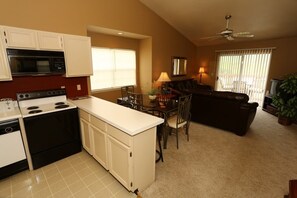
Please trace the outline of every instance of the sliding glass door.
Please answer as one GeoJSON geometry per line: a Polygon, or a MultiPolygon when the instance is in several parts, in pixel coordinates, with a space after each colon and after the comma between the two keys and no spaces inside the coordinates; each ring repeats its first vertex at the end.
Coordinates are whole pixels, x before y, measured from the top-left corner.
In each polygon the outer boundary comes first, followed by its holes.
{"type": "Polygon", "coordinates": [[[217,52],[218,64],[217,79],[216,90],[221,91],[229,91],[248,94],[251,102],[258,102],[261,106],[263,101],[267,79],[268,72],[270,64],[272,49],[250,49],[248,50],[235,50],[221,51],[217,52]]]}

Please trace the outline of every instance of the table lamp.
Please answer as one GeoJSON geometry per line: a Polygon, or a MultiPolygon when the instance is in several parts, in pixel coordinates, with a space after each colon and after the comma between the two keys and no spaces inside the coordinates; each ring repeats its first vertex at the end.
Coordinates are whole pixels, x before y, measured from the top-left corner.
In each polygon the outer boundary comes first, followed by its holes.
{"type": "Polygon", "coordinates": [[[202,81],[202,74],[205,73],[204,67],[200,67],[199,69],[200,79],[200,84],[202,81]]]}
{"type": "Polygon", "coordinates": [[[162,83],[166,82],[171,81],[167,73],[168,72],[161,72],[161,73],[157,81],[160,82],[161,82],[161,93],[163,90],[164,89],[166,88],[162,85],[165,85],[162,83]]]}

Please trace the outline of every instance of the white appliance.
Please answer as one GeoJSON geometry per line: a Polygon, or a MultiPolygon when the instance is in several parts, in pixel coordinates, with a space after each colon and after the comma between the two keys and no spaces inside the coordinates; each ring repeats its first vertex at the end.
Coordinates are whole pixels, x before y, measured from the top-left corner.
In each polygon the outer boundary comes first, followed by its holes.
{"type": "Polygon", "coordinates": [[[58,90],[54,90],[38,91],[34,92],[18,93],[17,96],[18,103],[20,108],[21,112],[23,118],[33,116],[60,111],[74,108],[78,108],[76,106],[71,103],[70,104],[67,100],[66,94],[66,90],[62,89],[56,89],[58,90]]]}
{"type": "Polygon", "coordinates": [[[15,173],[19,172],[28,168],[28,165],[21,135],[18,119],[12,119],[14,120],[9,120],[0,122],[0,178],[3,178],[11,175],[15,173]]]}

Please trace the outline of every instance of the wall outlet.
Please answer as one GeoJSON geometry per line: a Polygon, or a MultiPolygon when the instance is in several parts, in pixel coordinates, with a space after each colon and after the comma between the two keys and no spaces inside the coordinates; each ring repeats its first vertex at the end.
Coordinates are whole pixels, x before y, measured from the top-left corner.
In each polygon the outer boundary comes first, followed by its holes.
{"type": "Polygon", "coordinates": [[[79,84],[77,84],[77,90],[80,91],[81,89],[81,85],[79,84]]]}

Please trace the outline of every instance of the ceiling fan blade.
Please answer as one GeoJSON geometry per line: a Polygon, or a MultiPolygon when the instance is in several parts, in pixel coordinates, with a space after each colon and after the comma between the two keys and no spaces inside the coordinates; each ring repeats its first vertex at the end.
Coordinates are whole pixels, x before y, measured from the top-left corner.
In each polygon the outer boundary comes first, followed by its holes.
{"type": "Polygon", "coordinates": [[[214,39],[221,38],[221,36],[219,35],[214,36],[204,37],[200,38],[201,40],[210,39],[214,39]]]}
{"type": "Polygon", "coordinates": [[[255,36],[252,34],[234,34],[231,36],[235,37],[240,38],[252,38],[255,36]]]}
{"type": "Polygon", "coordinates": [[[219,38],[225,38],[230,41],[234,40],[236,38],[252,38],[255,36],[249,32],[241,32],[233,33],[233,30],[228,28],[230,27],[229,26],[230,20],[232,16],[229,14],[228,13],[225,17],[226,21],[226,26],[225,30],[222,31],[218,33],[217,32],[218,36],[204,37],[199,39],[204,39],[213,40],[219,38]]]}
{"type": "Polygon", "coordinates": [[[249,32],[238,32],[234,33],[234,35],[248,35],[252,33],[249,32]]]}

